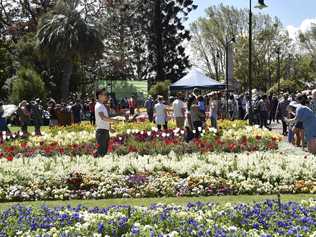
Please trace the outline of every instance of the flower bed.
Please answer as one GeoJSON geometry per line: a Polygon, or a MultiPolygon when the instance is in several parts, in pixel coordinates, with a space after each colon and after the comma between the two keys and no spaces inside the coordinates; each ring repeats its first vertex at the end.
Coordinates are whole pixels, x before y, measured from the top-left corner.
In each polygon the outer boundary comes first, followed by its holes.
{"type": "MultiPolygon", "coordinates": [[[[211,152],[229,152],[234,153],[248,151],[258,151],[273,150],[277,149],[280,138],[277,134],[268,131],[253,127],[246,126],[242,128],[235,128],[217,131],[213,129],[202,130],[202,137],[189,143],[184,142],[183,136],[184,132],[176,129],[161,132],[154,129],[150,131],[127,130],[127,134],[116,135],[111,139],[110,144],[109,151],[121,155],[125,155],[131,152],[135,152],[141,155],[150,155],[159,154],[166,155],[173,151],[178,154],[188,154],[200,152],[202,153],[211,152]]],[[[31,137],[27,140],[17,140],[0,144],[0,159],[4,158],[10,161],[14,158],[19,157],[32,157],[40,154],[49,157],[57,155],[69,155],[73,156],[80,155],[94,155],[96,148],[94,132],[85,130],[77,132],[68,130],[44,134],[42,137],[31,137]]]]}
{"type": "Polygon", "coordinates": [[[163,236],[177,237],[208,236],[303,236],[316,236],[316,202],[312,200],[306,201],[301,204],[292,202],[282,204],[275,201],[267,200],[267,201],[250,205],[245,204],[220,206],[215,204],[189,204],[185,207],[172,205],[163,205],[159,204],[148,207],[113,206],[108,208],[86,208],[79,206],[75,208],[63,207],[51,209],[45,206],[38,210],[21,206],[15,206],[3,212],[0,218],[0,236],[18,236],[22,237],[43,236],[110,236],[115,237],[124,236],[128,237],[163,236]]]}
{"type": "Polygon", "coordinates": [[[234,153],[248,151],[255,151],[274,150],[278,148],[278,142],[280,141],[280,137],[274,133],[253,127],[248,126],[240,129],[235,129],[223,130],[219,132],[213,129],[201,130],[202,136],[200,139],[196,139],[191,143],[184,143],[182,136],[184,132],[179,130],[170,130],[162,132],[154,131],[133,131],[129,134],[120,135],[113,139],[111,147],[112,151],[121,155],[127,154],[131,152],[136,152],[142,155],[163,154],[165,155],[173,151],[178,154],[184,154],[198,152],[232,152],[234,153]]]}
{"type": "Polygon", "coordinates": [[[91,156],[55,156],[49,159],[45,156],[38,156],[34,158],[26,158],[14,159],[10,162],[0,159],[0,201],[27,200],[82,199],[92,199],[140,197],[187,196],[205,196],[223,194],[253,194],[288,193],[316,193],[316,160],[314,156],[300,151],[296,155],[297,149],[285,151],[288,147],[281,147],[279,151],[269,152],[257,152],[237,154],[217,153],[178,155],[173,152],[166,156],[161,155],[149,156],[140,156],[134,153],[124,156],[110,155],[100,159],[96,159],[91,156]]]}

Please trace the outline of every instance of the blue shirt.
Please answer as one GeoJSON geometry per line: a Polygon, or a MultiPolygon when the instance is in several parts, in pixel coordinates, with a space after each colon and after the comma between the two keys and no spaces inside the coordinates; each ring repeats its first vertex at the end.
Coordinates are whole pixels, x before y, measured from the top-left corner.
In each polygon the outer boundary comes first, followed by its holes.
{"type": "Polygon", "coordinates": [[[153,100],[152,99],[148,99],[147,101],[146,99],[145,105],[144,105],[147,110],[153,110],[155,105],[153,100]]]}
{"type": "Polygon", "coordinates": [[[199,101],[198,104],[199,109],[201,112],[205,112],[206,110],[204,101],[199,101]]]}
{"type": "Polygon", "coordinates": [[[316,117],[312,110],[306,106],[298,106],[296,110],[296,120],[302,122],[304,127],[304,133],[307,140],[307,141],[311,141],[311,140],[316,138],[316,117]]]}

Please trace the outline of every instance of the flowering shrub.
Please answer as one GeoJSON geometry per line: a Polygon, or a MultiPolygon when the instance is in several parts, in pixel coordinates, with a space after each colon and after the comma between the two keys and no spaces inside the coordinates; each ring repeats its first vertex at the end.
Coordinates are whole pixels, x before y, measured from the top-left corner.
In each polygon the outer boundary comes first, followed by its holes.
{"type": "Polygon", "coordinates": [[[128,237],[163,236],[181,237],[204,236],[271,236],[316,236],[316,202],[312,200],[306,201],[301,204],[292,202],[286,203],[280,203],[270,200],[266,201],[249,205],[245,204],[233,205],[229,204],[222,206],[214,204],[190,203],[186,207],[171,205],[156,204],[148,207],[113,206],[106,208],[87,208],[80,206],[73,208],[69,206],[51,209],[45,206],[38,210],[22,206],[15,206],[3,212],[0,218],[0,236],[18,236],[22,237],[43,236],[111,236],[115,237],[124,236],[128,237]]]}
{"type": "Polygon", "coordinates": [[[186,196],[204,196],[222,194],[253,194],[288,193],[316,193],[316,161],[313,155],[302,152],[297,153],[296,148],[285,152],[288,148],[281,146],[278,151],[244,153],[240,154],[222,153],[198,153],[183,155],[172,153],[168,155],[140,156],[134,153],[125,156],[109,155],[103,158],[94,158],[90,156],[54,156],[50,160],[45,156],[39,155],[33,158],[27,158],[13,159],[10,163],[5,159],[0,159],[0,201],[23,200],[80,199],[91,199],[139,197],[186,196]]]}

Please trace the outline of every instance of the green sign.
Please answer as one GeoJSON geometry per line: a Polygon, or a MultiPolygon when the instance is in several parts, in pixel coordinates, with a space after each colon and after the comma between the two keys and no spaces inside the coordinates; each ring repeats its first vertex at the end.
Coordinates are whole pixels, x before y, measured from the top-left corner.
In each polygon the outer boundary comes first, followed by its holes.
{"type": "Polygon", "coordinates": [[[100,81],[99,83],[99,87],[106,87],[109,93],[112,90],[113,93],[115,93],[117,99],[122,99],[120,98],[135,96],[139,99],[143,99],[147,97],[148,95],[148,86],[147,81],[100,81]],[[111,88],[111,84],[112,82],[112,86],[111,88]]]}

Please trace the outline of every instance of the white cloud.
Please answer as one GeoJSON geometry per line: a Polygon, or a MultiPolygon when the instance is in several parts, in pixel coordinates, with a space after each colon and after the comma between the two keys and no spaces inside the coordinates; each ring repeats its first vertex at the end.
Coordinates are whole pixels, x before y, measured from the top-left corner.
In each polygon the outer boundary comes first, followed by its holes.
{"type": "Polygon", "coordinates": [[[298,28],[292,25],[287,26],[286,29],[288,30],[290,38],[294,40],[297,39],[298,36],[300,32],[302,32],[304,33],[311,29],[311,26],[313,23],[316,24],[316,18],[312,18],[314,19],[305,19],[298,28]]]}

